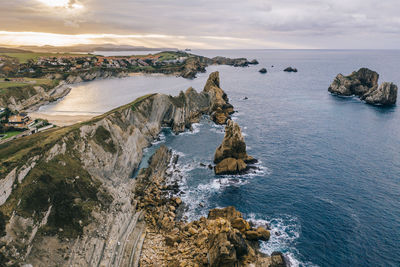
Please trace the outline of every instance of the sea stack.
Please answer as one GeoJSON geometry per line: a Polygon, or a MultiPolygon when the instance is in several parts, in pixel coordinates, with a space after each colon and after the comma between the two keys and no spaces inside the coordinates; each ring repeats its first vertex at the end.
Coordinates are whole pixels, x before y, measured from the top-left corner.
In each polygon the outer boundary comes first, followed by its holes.
{"type": "Polygon", "coordinates": [[[247,155],[245,142],[241,132],[240,126],[235,122],[229,119],[225,128],[225,135],[221,145],[217,148],[214,157],[214,163],[217,164],[214,169],[217,175],[230,174],[239,174],[245,172],[248,168],[247,163],[254,163],[257,161],[252,157],[247,155]]]}
{"type": "Polygon", "coordinates": [[[378,83],[379,75],[378,73],[367,68],[362,68],[357,71],[355,71],[351,74],[347,76],[341,75],[343,74],[338,74],[328,89],[328,91],[334,94],[346,96],[350,96],[354,95],[359,97],[362,100],[369,104],[376,105],[395,105],[397,98],[397,93],[398,89],[396,85],[392,83],[384,82],[378,88],[378,83]]]}
{"type": "Polygon", "coordinates": [[[219,73],[218,71],[210,74],[203,91],[206,93],[209,93],[211,99],[212,106],[209,108],[211,109],[209,113],[213,121],[218,124],[222,125],[226,123],[229,118],[230,120],[230,115],[234,112],[233,105],[229,104],[229,100],[226,94],[220,87],[220,82],[219,73]]]}

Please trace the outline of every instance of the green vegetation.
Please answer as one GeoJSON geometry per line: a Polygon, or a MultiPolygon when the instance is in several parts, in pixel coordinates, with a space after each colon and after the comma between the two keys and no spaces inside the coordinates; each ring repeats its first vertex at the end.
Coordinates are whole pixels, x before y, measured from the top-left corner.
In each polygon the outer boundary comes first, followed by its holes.
{"type": "Polygon", "coordinates": [[[88,54],[82,54],[62,53],[41,53],[30,52],[26,53],[0,53],[0,55],[7,56],[18,59],[19,63],[26,63],[30,60],[36,61],[38,58],[43,57],[55,57],[68,56],[87,57],[91,57],[94,55],[88,54]]]}
{"type": "Polygon", "coordinates": [[[20,134],[22,132],[20,131],[12,131],[4,133],[5,136],[2,138],[0,138],[2,140],[7,139],[16,135],[20,134]]]}
{"type": "Polygon", "coordinates": [[[96,130],[95,134],[94,135],[94,139],[97,144],[103,147],[105,151],[113,153],[117,152],[114,144],[112,140],[110,132],[103,127],[104,126],[99,126],[96,130]]]}
{"type": "Polygon", "coordinates": [[[16,81],[12,81],[13,78],[9,78],[7,82],[7,78],[0,78],[0,89],[4,89],[16,87],[37,86],[46,86],[53,87],[56,85],[58,85],[59,81],[55,80],[40,78],[25,78],[21,78],[25,81],[23,82],[22,82],[18,80],[16,81]]]}

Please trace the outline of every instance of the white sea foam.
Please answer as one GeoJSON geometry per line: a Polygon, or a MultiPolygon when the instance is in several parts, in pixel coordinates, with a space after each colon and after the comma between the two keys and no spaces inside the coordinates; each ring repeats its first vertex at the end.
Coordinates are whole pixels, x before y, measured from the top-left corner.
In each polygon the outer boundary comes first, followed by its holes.
{"type": "Polygon", "coordinates": [[[166,139],[166,137],[164,133],[163,132],[159,132],[161,133],[157,136],[159,137],[151,143],[153,145],[157,145],[163,143],[165,143],[166,139]]]}
{"type": "Polygon", "coordinates": [[[192,126],[192,130],[187,130],[180,134],[183,135],[191,135],[196,134],[200,132],[200,129],[202,124],[200,123],[193,123],[192,126]]]}

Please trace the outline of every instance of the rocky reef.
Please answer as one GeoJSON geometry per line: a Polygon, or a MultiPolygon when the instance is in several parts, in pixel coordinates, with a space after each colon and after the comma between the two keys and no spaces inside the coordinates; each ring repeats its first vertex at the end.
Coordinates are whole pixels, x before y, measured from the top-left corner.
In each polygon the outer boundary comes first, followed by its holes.
{"type": "Polygon", "coordinates": [[[37,266],[137,266],[142,243],[145,238],[143,210],[137,208],[135,197],[135,180],[129,178],[138,166],[142,158],[143,149],[156,139],[162,127],[170,127],[176,134],[191,128],[192,123],[199,121],[202,115],[210,115],[221,110],[226,104],[226,95],[219,86],[219,73],[212,73],[203,91],[199,93],[190,88],[176,97],[160,94],[146,95],[128,104],[85,122],[67,127],[57,128],[44,132],[29,136],[0,145],[0,188],[0,228],[1,232],[0,241],[0,265],[17,265],[30,264],[37,266]]]}
{"type": "Polygon", "coordinates": [[[284,69],[284,72],[297,72],[299,71],[295,68],[291,67],[288,67],[284,69]]]}
{"type": "Polygon", "coordinates": [[[214,157],[214,162],[216,165],[214,169],[217,175],[228,174],[239,174],[244,172],[248,170],[247,164],[251,163],[255,163],[257,160],[247,154],[246,149],[246,145],[239,125],[235,122],[229,119],[225,128],[225,133],[224,138],[221,145],[217,148],[214,157]]]}
{"type": "Polygon", "coordinates": [[[247,221],[243,219],[242,214],[233,207],[210,210],[207,218],[203,217],[198,220],[187,223],[181,219],[184,206],[180,198],[173,196],[179,170],[174,169],[178,159],[163,145],[152,157],[149,162],[149,167],[141,172],[136,179],[135,195],[138,206],[144,212],[144,216],[147,227],[147,236],[143,245],[140,266],[213,266],[217,267],[240,266],[248,266],[281,267],[286,266],[285,259],[278,251],[270,257],[259,252],[259,240],[268,241],[271,233],[262,226],[254,227],[247,221]]]}
{"type": "Polygon", "coordinates": [[[341,75],[343,74],[338,74],[328,89],[328,91],[334,94],[346,96],[350,96],[354,95],[360,97],[360,99],[365,101],[366,103],[376,105],[395,105],[397,98],[397,93],[398,89],[396,85],[392,83],[385,82],[378,86],[379,74],[367,68],[362,68],[358,70],[347,76],[341,75]]]}

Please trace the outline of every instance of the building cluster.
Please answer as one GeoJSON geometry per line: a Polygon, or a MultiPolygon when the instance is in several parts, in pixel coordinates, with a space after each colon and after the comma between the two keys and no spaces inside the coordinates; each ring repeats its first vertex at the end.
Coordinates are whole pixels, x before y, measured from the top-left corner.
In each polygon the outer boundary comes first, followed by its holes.
{"type": "MultiPolygon", "coordinates": [[[[49,129],[55,127],[54,125],[45,120],[39,119],[32,120],[26,112],[22,112],[8,116],[8,118],[3,118],[6,112],[6,109],[0,107],[0,116],[2,117],[1,124],[2,133],[0,133],[0,142],[3,141],[8,131],[19,131],[22,133],[18,135],[23,136],[29,135],[49,129]]],[[[18,136],[14,136],[14,138],[18,136]]]]}

